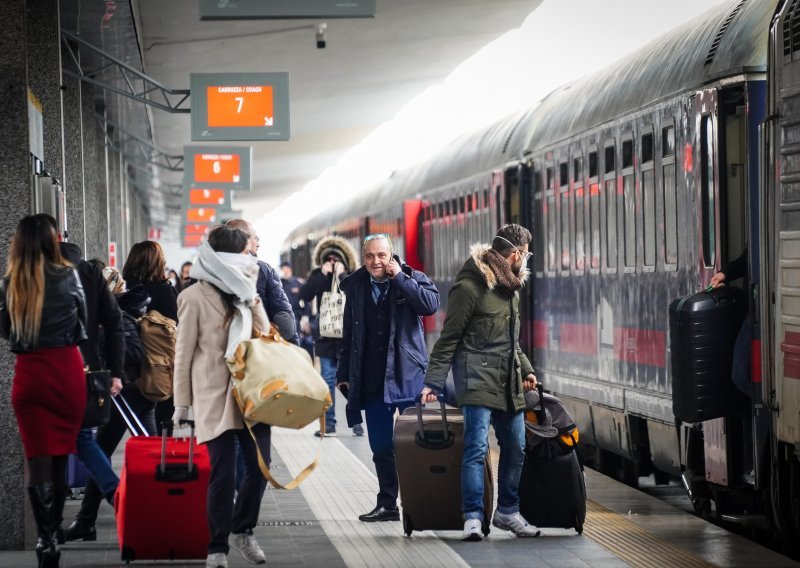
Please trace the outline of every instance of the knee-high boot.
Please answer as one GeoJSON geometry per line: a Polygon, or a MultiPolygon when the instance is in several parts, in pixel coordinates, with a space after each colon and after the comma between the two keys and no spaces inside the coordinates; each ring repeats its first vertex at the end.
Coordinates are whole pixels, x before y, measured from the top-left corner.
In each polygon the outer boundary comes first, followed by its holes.
{"type": "Polygon", "coordinates": [[[59,565],[60,553],[53,535],[56,529],[56,514],[57,510],[55,485],[51,482],[47,482],[29,487],[28,491],[37,528],[38,540],[36,547],[39,568],[57,568],[59,565]]]}

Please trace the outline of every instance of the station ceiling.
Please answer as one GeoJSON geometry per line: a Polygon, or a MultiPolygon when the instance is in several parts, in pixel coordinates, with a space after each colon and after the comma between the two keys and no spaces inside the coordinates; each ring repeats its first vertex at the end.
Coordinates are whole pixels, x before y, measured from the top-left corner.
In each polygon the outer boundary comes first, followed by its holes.
{"type": "MultiPolygon", "coordinates": [[[[190,72],[258,72],[287,71],[290,77],[291,139],[287,142],[254,142],[254,192],[236,194],[235,205],[254,221],[317,176],[382,123],[392,118],[407,101],[441,81],[458,65],[501,34],[520,25],[542,0],[377,0],[377,16],[373,19],[221,21],[199,21],[198,0],[138,0],[139,14],[138,27],[146,74],[171,88],[188,88],[190,72]],[[327,22],[325,49],[316,48],[316,24],[327,22]]],[[[155,143],[170,154],[180,154],[184,145],[191,143],[189,116],[152,110],[155,143]]],[[[177,183],[177,174],[165,173],[165,181],[177,183]]]]}

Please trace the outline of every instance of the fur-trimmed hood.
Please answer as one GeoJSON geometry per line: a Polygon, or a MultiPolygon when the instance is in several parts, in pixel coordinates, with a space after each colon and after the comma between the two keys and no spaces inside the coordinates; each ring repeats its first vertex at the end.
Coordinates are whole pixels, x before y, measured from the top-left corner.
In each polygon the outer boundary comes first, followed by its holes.
{"type": "MultiPolygon", "coordinates": [[[[476,243],[470,247],[470,258],[474,264],[474,270],[467,266],[464,267],[461,272],[468,270],[474,274],[477,272],[486,283],[489,290],[493,290],[497,284],[497,279],[494,273],[488,264],[482,258],[491,247],[491,245],[483,243],[476,243]]],[[[522,284],[524,286],[530,274],[530,272],[527,266],[523,266],[520,272],[519,277],[522,284]]]]}
{"type": "Polygon", "coordinates": [[[346,264],[346,272],[350,273],[354,271],[358,268],[358,259],[355,251],[348,241],[341,237],[337,236],[328,236],[321,239],[313,251],[313,259],[316,266],[321,266],[325,252],[334,249],[342,257],[346,264]]]}

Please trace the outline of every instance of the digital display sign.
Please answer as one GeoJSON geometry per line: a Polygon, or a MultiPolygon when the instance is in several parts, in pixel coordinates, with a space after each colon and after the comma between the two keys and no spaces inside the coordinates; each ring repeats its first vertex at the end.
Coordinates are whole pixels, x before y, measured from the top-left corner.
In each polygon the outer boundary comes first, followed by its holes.
{"type": "Polygon", "coordinates": [[[185,222],[194,224],[197,223],[214,223],[217,219],[217,211],[215,208],[205,207],[191,207],[186,210],[185,222]]]}
{"type": "Polygon", "coordinates": [[[184,235],[206,235],[209,233],[211,226],[210,224],[186,224],[184,227],[184,235]]]}
{"type": "Polygon", "coordinates": [[[217,189],[190,189],[188,202],[190,205],[205,206],[213,205],[214,206],[225,204],[227,196],[225,190],[217,189]]]}
{"type": "Polygon", "coordinates": [[[224,73],[190,74],[192,140],[219,140],[232,141],[245,140],[264,141],[289,139],[289,110],[288,73],[224,73]]]}
{"type": "Polygon", "coordinates": [[[199,0],[200,20],[240,19],[292,19],[315,18],[357,18],[374,17],[376,10],[376,0],[214,0],[199,0]]]}
{"type": "Polygon", "coordinates": [[[191,189],[250,191],[251,187],[252,149],[247,147],[189,146],[184,146],[184,193],[188,194],[191,189]]]}
{"type": "Polygon", "coordinates": [[[205,240],[205,235],[201,234],[188,234],[183,236],[182,242],[182,246],[186,248],[195,248],[200,246],[205,240]]]}

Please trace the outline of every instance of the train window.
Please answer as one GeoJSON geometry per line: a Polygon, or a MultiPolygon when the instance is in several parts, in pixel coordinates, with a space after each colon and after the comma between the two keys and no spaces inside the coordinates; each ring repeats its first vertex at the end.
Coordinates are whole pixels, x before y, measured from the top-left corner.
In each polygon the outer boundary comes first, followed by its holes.
{"type": "Polygon", "coordinates": [[[442,218],[444,215],[444,207],[443,203],[439,203],[437,207],[438,211],[437,212],[437,218],[442,218]]]}
{"type": "Polygon", "coordinates": [[[662,128],[662,179],[661,190],[664,194],[660,196],[663,200],[663,223],[665,240],[664,245],[665,256],[664,261],[666,266],[675,267],[678,261],[677,188],[676,164],[674,154],[674,125],[662,128]],[[667,145],[668,138],[672,140],[670,150],[667,145]]]}
{"type": "Polygon", "coordinates": [[[547,195],[546,207],[547,219],[547,234],[546,238],[547,260],[547,269],[553,272],[556,268],[556,255],[557,245],[555,196],[553,193],[547,195]]]}
{"type": "Polygon", "coordinates": [[[615,161],[615,147],[612,145],[605,148],[605,154],[604,171],[606,174],[610,173],[614,171],[616,166],[615,161]]]}
{"type": "Polygon", "coordinates": [[[458,198],[459,213],[463,214],[464,212],[465,214],[466,199],[467,201],[468,197],[467,197],[458,198]]]}
{"type": "Polygon", "coordinates": [[[702,182],[701,195],[702,221],[702,241],[704,262],[707,267],[713,267],[715,263],[716,242],[715,225],[715,176],[714,163],[715,133],[713,120],[712,116],[707,115],[702,117],[701,126],[701,178],[702,182]]]}
{"type": "Polygon", "coordinates": [[[636,236],[635,213],[635,191],[634,172],[623,173],[623,194],[618,196],[618,200],[624,202],[623,229],[622,234],[624,237],[624,262],[626,268],[631,268],[636,266],[636,236]]]}
{"type": "Polygon", "coordinates": [[[544,270],[544,256],[543,252],[545,249],[544,245],[545,241],[544,220],[543,200],[541,192],[534,195],[534,225],[533,229],[534,237],[534,244],[535,248],[533,257],[534,263],[534,272],[538,274],[542,274],[544,270]]]}
{"type": "Polygon", "coordinates": [[[675,152],[675,140],[674,125],[671,125],[662,129],[662,157],[674,156],[675,152]]]}
{"type": "Polygon", "coordinates": [[[573,160],[573,175],[574,197],[573,220],[575,247],[575,268],[580,271],[584,270],[585,262],[584,225],[584,193],[582,171],[582,157],[578,157],[573,160]]]}
{"type": "Polygon", "coordinates": [[[598,152],[594,151],[589,153],[589,176],[594,177],[598,175],[598,160],[597,153],[598,152]]]}
{"type": "Polygon", "coordinates": [[[483,198],[482,207],[487,208],[489,207],[489,203],[490,199],[489,195],[489,191],[490,190],[486,189],[483,192],[483,198]]]}
{"type": "Polygon", "coordinates": [[[546,184],[545,186],[546,190],[553,190],[555,186],[554,174],[554,170],[552,166],[546,168],[546,184]]]}
{"type": "MultiPolygon", "coordinates": [[[[459,203],[457,202],[462,201],[461,206],[463,207],[463,200],[460,200],[456,198],[453,198],[450,203],[451,204],[451,208],[450,210],[452,215],[454,216],[459,213],[459,203]]],[[[463,212],[463,208],[462,210],[461,212],[463,212]]]]}
{"type": "Polygon", "coordinates": [[[642,165],[653,161],[654,157],[653,144],[653,133],[651,132],[642,135],[641,145],[642,157],[642,165]]]}
{"type": "Polygon", "coordinates": [[[642,135],[641,142],[642,160],[641,169],[641,184],[642,206],[643,211],[644,251],[643,263],[645,267],[654,267],[656,262],[656,207],[653,141],[653,133],[649,132],[642,135]]]}
{"type": "Polygon", "coordinates": [[[559,201],[560,240],[561,248],[561,268],[564,272],[569,270],[571,261],[570,256],[570,213],[568,162],[565,161],[560,164],[559,169],[560,196],[559,201]]]}
{"type": "Polygon", "coordinates": [[[633,140],[623,140],[622,161],[623,161],[622,165],[623,169],[633,167],[633,140]]]}

